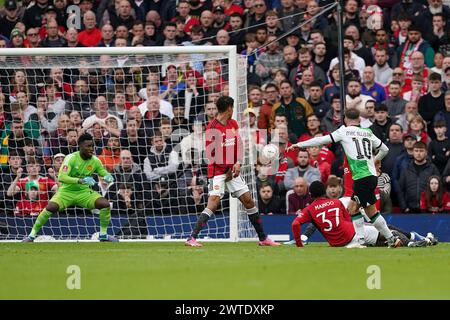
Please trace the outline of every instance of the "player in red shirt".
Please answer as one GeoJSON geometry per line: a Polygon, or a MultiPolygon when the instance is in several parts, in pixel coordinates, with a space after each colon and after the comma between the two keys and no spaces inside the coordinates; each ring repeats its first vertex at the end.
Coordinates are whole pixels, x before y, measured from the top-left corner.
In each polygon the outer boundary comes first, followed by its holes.
{"type": "Polygon", "coordinates": [[[199,217],[190,238],[184,244],[188,246],[201,247],[202,245],[196,240],[201,230],[206,226],[207,222],[217,209],[224,194],[226,188],[232,196],[238,198],[246,209],[249,219],[258,235],[260,246],[279,246],[280,244],[274,242],[266,236],[264,232],[261,219],[254,201],[248,187],[243,179],[240,175],[240,160],[242,157],[242,144],[238,130],[238,124],[235,120],[231,119],[233,114],[234,98],[223,96],[218,99],[216,104],[218,111],[216,118],[209,123],[206,132],[206,152],[208,159],[209,194],[207,206],[203,211],[199,217]]]}
{"type": "Polygon", "coordinates": [[[309,187],[310,193],[313,199],[313,203],[303,209],[292,223],[292,229],[296,245],[299,247],[303,246],[301,239],[301,224],[309,222],[314,223],[331,246],[340,247],[340,246],[357,247],[365,247],[358,244],[354,227],[349,214],[341,202],[337,199],[332,199],[326,198],[326,190],[324,184],[319,181],[313,181],[309,187]]]}

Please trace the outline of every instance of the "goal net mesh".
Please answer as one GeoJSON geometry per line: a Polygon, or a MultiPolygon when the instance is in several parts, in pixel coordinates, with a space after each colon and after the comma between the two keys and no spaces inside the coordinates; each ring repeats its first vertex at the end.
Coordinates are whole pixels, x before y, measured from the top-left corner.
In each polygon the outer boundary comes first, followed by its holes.
{"type": "MultiPolygon", "coordinates": [[[[104,55],[71,55],[3,56],[0,51],[0,80],[1,176],[0,203],[3,208],[0,212],[0,240],[19,240],[28,234],[37,216],[58,188],[57,175],[66,154],[78,151],[76,140],[81,133],[88,132],[94,137],[95,153],[116,180],[111,186],[98,177],[94,177],[98,182],[94,189],[111,202],[112,216],[108,232],[122,239],[183,239],[188,237],[207,202],[208,185],[206,175],[207,163],[204,140],[206,124],[218,112],[214,102],[222,95],[230,94],[230,84],[237,86],[236,109],[235,117],[240,124],[244,142],[245,156],[241,173],[256,200],[256,192],[251,139],[245,139],[247,121],[243,112],[247,107],[246,58],[238,57],[237,76],[230,80],[228,53],[183,53],[182,48],[178,54],[133,54],[131,47],[128,55],[111,55],[106,50],[104,55]]],[[[70,240],[96,239],[99,229],[98,212],[72,206],[52,216],[39,234],[43,239],[70,240]]],[[[239,239],[254,238],[255,234],[243,207],[230,205],[231,200],[228,192],[223,198],[219,209],[199,236],[203,239],[230,239],[230,215],[234,215],[237,222],[236,234],[239,239]]]]}

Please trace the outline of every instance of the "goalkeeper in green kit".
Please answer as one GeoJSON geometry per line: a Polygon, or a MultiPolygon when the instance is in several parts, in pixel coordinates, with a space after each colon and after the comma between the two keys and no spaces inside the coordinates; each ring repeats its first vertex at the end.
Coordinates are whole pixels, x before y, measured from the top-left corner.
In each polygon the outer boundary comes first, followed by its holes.
{"type": "Polygon", "coordinates": [[[104,167],[100,160],[94,154],[94,146],[93,137],[88,134],[84,134],[79,137],[78,141],[79,151],[66,156],[58,174],[58,180],[60,183],[60,187],[56,193],[49,201],[48,205],[39,215],[33,227],[31,233],[22,242],[33,242],[37,234],[52,214],[74,205],[91,210],[96,209],[100,209],[100,241],[119,242],[116,238],[107,234],[107,229],[110,221],[111,211],[109,201],[90,188],[97,183],[92,176],[95,172],[108,183],[113,183],[114,179],[104,167]]]}

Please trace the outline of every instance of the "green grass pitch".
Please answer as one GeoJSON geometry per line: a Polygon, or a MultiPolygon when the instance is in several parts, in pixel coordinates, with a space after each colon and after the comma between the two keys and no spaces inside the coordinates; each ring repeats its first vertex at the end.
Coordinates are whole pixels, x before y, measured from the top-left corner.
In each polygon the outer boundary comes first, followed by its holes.
{"type": "Polygon", "coordinates": [[[259,247],[254,243],[205,243],[204,248],[189,248],[180,243],[38,243],[31,244],[10,243],[0,243],[0,299],[185,299],[256,299],[412,299],[450,299],[450,244],[442,243],[435,247],[421,248],[400,248],[396,249],[380,248],[355,249],[331,248],[324,244],[311,244],[302,249],[293,246],[271,247],[259,247]],[[80,267],[80,290],[69,290],[66,285],[68,277],[67,268],[72,264],[80,267]],[[371,264],[380,267],[380,289],[368,289],[367,282],[372,273],[366,271],[371,264]]]}

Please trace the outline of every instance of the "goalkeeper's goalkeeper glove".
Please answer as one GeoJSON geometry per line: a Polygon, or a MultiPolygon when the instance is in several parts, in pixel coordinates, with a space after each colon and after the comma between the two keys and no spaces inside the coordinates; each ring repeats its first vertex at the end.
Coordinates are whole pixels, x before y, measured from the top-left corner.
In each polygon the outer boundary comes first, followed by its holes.
{"type": "Polygon", "coordinates": [[[90,186],[94,186],[96,182],[92,177],[86,177],[82,179],[82,184],[86,184],[90,186]]]}
{"type": "Polygon", "coordinates": [[[114,179],[112,175],[110,174],[107,175],[102,178],[106,181],[105,182],[109,183],[113,183],[114,181],[114,179]]]}

